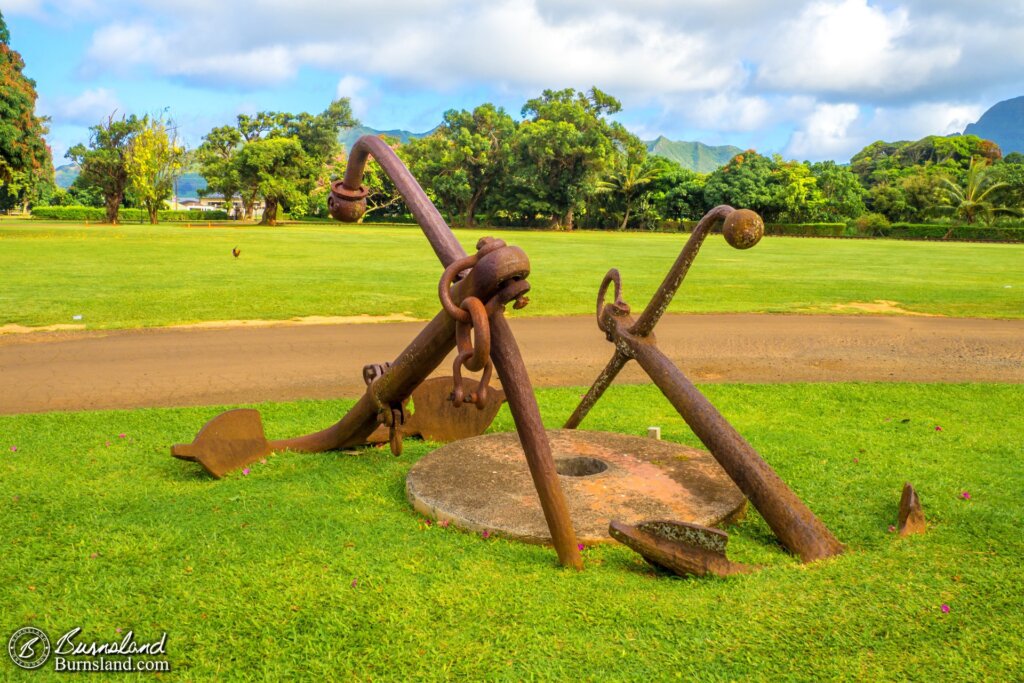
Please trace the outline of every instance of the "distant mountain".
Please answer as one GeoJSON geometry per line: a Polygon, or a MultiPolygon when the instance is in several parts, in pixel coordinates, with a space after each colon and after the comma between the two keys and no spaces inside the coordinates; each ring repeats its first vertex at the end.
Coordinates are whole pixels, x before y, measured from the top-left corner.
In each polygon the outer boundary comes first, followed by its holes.
{"type": "Polygon", "coordinates": [[[79,165],[74,163],[59,166],[55,168],[55,182],[57,186],[63,189],[68,189],[80,173],[80,169],[79,165]]]}
{"type": "Polygon", "coordinates": [[[181,199],[195,199],[199,197],[198,190],[206,190],[207,184],[205,178],[198,173],[193,171],[184,174],[179,177],[176,184],[177,196],[181,199]]]}
{"type": "Polygon", "coordinates": [[[673,141],[660,135],[656,140],[646,142],[649,153],[669,159],[678,163],[688,169],[701,173],[709,173],[724,165],[736,155],[744,151],[739,148],[731,145],[719,146],[709,146],[699,142],[673,141]]]}
{"type": "Polygon", "coordinates": [[[968,124],[963,134],[972,134],[982,138],[990,140],[998,144],[1004,156],[1012,152],[1024,153],[1024,95],[999,102],[986,111],[976,123],[968,124]]]}
{"type": "Polygon", "coordinates": [[[435,128],[423,133],[414,133],[404,130],[399,129],[387,130],[379,130],[363,126],[358,126],[344,129],[339,136],[339,140],[344,146],[347,152],[357,140],[364,135],[371,135],[378,136],[383,135],[398,139],[402,144],[406,144],[412,139],[416,139],[425,137],[437,129],[435,128]]]}

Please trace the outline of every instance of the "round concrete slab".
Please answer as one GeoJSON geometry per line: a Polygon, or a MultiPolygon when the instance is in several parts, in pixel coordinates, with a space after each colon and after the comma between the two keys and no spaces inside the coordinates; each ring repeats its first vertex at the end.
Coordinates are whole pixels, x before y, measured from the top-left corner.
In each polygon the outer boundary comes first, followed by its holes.
{"type": "MultiPolygon", "coordinates": [[[[669,442],[609,433],[550,429],[548,435],[578,539],[583,543],[611,542],[607,529],[612,518],[632,525],[642,520],[667,519],[714,527],[740,518],[746,509],[744,496],[708,452],[669,442]]],[[[485,435],[451,443],[427,455],[412,467],[407,477],[406,492],[415,509],[421,513],[471,531],[487,531],[513,539],[535,543],[550,543],[550,536],[519,440],[515,432],[485,435]]]]}

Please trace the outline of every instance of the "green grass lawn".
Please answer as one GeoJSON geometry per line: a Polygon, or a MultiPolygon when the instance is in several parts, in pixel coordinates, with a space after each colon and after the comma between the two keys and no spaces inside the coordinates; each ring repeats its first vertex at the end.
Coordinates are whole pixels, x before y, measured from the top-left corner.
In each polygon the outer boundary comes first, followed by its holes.
{"type": "MultiPolygon", "coordinates": [[[[1024,451],[1020,434],[1021,387],[1005,385],[711,385],[706,393],[845,544],[848,554],[805,567],[783,552],[755,511],[731,529],[730,558],[767,567],[759,573],[728,579],[685,580],[658,575],[621,545],[587,548],[584,573],[559,569],[553,551],[426,525],[404,501],[404,474],[432,445],[411,441],[400,459],[383,450],[315,455],[283,454],[218,482],[208,479],[196,465],[170,458],[169,445],[190,438],[219,408],[3,416],[0,424],[0,635],[32,623],[55,635],[80,625],[86,639],[119,640],[118,628],[152,638],[167,630],[171,680],[421,679],[800,680],[1019,680],[1024,667],[1024,451]],[[917,486],[930,526],[927,535],[900,539],[889,533],[904,480],[917,486]]],[[[666,439],[695,444],[694,437],[652,386],[616,386],[594,410],[583,426],[633,434],[659,423],[666,439]]],[[[260,405],[270,438],[321,428],[337,419],[349,401],[260,405]]],[[[769,240],[765,251],[901,249],[917,245],[769,240]]],[[[540,390],[542,411],[552,427],[560,424],[577,402],[580,389],[540,390]]],[[[149,254],[206,243],[162,227],[149,254]]],[[[404,235],[399,231],[301,231],[331,242],[369,235],[404,235]]],[[[596,236],[523,236],[525,241],[596,242],[596,236]]],[[[936,253],[969,253],[973,245],[926,245],[936,253]]],[[[674,239],[631,236],[639,243],[677,243],[674,239]]],[[[0,677],[14,677],[15,669],[4,656],[0,677]]],[[[512,429],[505,409],[493,429],[512,429]]],[[[146,245],[125,228],[124,244],[146,245]]],[[[254,262],[273,263],[253,244],[254,262]]],[[[229,245],[224,234],[202,238],[229,245]]]]}
{"type": "MultiPolygon", "coordinates": [[[[298,224],[275,228],[248,226],[187,227],[177,224],[108,227],[7,219],[0,223],[0,323],[33,326],[75,323],[75,315],[89,328],[135,328],[215,320],[288,318],[315,315],[336,316],[406,314],[425,320],[437,313],[436,284],[442,270],[418,228],[329,224],[298,224]],[[237,260],[229,252],[237,245],[243,253],[237,260]]],[[[718,236],[711,236],[671,309],[680,312],[857,313],[854,309],[835,308],[851,302],[893,301],[908,311],[963,317],[1024,318],[1024,245],[767,238],[751,251],[734,251],[718,236]]],[[[529,253],[533,266],[531,303],[524,315],[592,315],[597,288],[605,272],[613,265],[622,271],[626,299],[637,309],[648,300],[688,237],[680,234],[505,232],[494,233],[529,253]]],[[[456,231],[467,248],[489,230],[456,231]]]]}

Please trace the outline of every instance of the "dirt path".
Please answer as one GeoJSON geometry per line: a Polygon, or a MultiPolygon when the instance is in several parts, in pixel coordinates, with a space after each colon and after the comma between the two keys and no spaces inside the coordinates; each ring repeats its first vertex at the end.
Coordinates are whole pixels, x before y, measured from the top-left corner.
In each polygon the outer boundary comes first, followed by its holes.
{"type": "MultiPolygon", "coordinates": [[[[423,323],[386,324],[38,333],[0,336],[0,414],[48,411],[198,405],[357,396],[364,390],[360,372],[364,364],[391,360],[421,330],[423,323]]],[[[660,347],[696,382],[811,382],[834,381],[992,382],[1024,383],[1024,321],[874,316],[704,315],[667,315],[656,330],[660,347]]],[[[613,352],[591,318],[512,318],[512,325],[536,386],[589,385],[613,352]]],[[[631,363],[618,381],[643,382],[647,378],[631,363]]],[[[449,361],[436,374],[451,374],[449,361]]]]}

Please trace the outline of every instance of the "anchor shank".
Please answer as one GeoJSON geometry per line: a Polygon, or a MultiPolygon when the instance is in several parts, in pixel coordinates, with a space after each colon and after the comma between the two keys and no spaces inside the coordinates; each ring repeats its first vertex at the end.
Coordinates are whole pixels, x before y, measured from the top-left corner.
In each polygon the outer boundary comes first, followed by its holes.
{"type": "MultiPolygon", "coordinates": [[[[378,389],[381,400],[390,403],[401,403],[440,364],[455,345],[455,321],[442,310],[428,324],[395,360],[388,371],[378,381],[382,383],[378,389]]],[[[378,406],[368,392],[350,409],[340,421],[328,428],[312,434],[271,442],[271,447],[276,450],[288,449],[307,452],[319,452],[350,447],[362,444],[378,425],[378,406]]]]}
{"type": "Polygon", "coordinates": [[[633,356],[741,490],[751,501],[785,547],[808,562],[839,554],[843,551],[843,546],[768,464],[672,362],[653,344],[617,333],[617,338],[628,344],[633,356]]]}
{"type": "Polygon", "coordinates": [[[491,333],[491,357],[500,378],[541,504],[559,560],[562,565],[581,570],[583,566],[567,504],[556,471],[551,449],[529,377],[519,349],[503,312],[500,308],[490,317],[491,333]]]}

